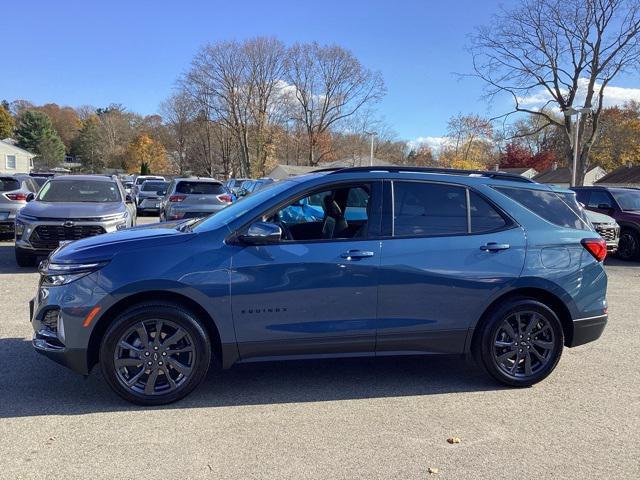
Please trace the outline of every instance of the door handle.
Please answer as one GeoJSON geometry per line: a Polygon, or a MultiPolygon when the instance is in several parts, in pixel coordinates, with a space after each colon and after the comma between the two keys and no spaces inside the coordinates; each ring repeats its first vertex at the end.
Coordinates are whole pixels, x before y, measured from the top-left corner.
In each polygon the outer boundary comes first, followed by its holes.
{"type": "Polygon", "coordinates": [[[370,251],[352,250],[347,251],[341,254],[341,258],[348,259],[367,258],[372,257],[374,256],[374,252],[370,251]]]}
{"type": "Polygon", "coordinates": [[[484,251],[495,252],[508,249],[510,248],[510,244],[491,242],[481,246],[480,249],[484,251]]]}

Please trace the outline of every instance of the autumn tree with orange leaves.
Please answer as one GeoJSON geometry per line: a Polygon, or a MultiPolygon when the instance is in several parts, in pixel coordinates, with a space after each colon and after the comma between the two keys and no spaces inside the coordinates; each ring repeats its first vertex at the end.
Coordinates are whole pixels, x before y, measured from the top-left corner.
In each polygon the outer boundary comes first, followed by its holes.
{"type": "Polygon", "coordinates": [[[125,165],[127,172],[132,173],[148,174],[153,173],[163,173],[167,171],[168,167],[168,163],[165,148],[158,142],[154,140],[145,133],[137,135],[128,145],[125,160],[125,165]]]}

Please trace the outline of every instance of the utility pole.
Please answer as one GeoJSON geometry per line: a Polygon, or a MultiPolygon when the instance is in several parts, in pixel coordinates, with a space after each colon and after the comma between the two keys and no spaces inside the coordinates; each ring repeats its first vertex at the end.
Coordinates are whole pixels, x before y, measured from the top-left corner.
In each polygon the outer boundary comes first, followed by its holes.
{"type": "Polygon", "coordinates": [[[574,108],[572,107],[564,111],[565,117],[571,117],[576,114],[576,118],[573,124],[574,134],[572,144],[573,154],[571,187],[576,186],[577,180],[577,170],[579,150],[579,134],[581,114],[590,112],[590,108],[585,107],[581,108],[574,108]]]}
{"type": "Polygon", "coordinates": [[[370,166],[373,166],[374,143],[374,138],[377,134],[377,132],[365,132],[367,131],[363,132],[367,135],[370,135],[371,139],[370,154],[370,166]]]}

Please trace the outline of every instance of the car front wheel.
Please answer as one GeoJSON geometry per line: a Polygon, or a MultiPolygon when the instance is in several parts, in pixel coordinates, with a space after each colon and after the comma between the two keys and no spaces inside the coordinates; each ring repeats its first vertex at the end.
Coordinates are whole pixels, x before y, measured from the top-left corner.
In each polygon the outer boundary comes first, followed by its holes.
{"type": "Polygon", "coordinates": [[[638,258],[640,254],[640,237],[637,232],[629,229],[623,229],[620,237],[617,255],[620,258],[624,260],[633,260],[638,258]]]}
{"type": "Polygon", "coordinates": [[[534,299],[520,298],[507,301],[491,312],[481,327],[474,349],[474,353],[478,361],[492,377],[505,384],[518,387],[530,386],[546,378],[555,368],[561,356],[564,342],[562,326],[557,316],[549,307],[534,299]]]}
{"type": "Polygon", "coordinates": [[[177,305],[169,304],[142,304],[133,307],[118,316],[106,333],[102,341],[100,352],[100,364],[103,375],[113,390],[126,400],[141,405],[159,405],[174,402],[186,396],[201,383],[207,372],[211,359],[211,347],[205,330],[196,317],[190,312],[177,305]]]}

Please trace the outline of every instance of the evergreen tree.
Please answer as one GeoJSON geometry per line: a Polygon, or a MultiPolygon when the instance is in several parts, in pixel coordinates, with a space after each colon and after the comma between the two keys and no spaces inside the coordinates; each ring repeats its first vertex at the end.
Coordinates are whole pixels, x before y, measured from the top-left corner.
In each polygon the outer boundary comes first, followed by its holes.
{"type": "Polygon", "coordinates": [[[64,159],[65,151],[65,147],[63,142],[53,128],[50,120],[48,116],[42,112],[32,110],[28,110],[21,118],[19,123],[15,131],[15,136],[19,146],[36,154],[36,161],[50,168],[58,166],[64,159]]]}

